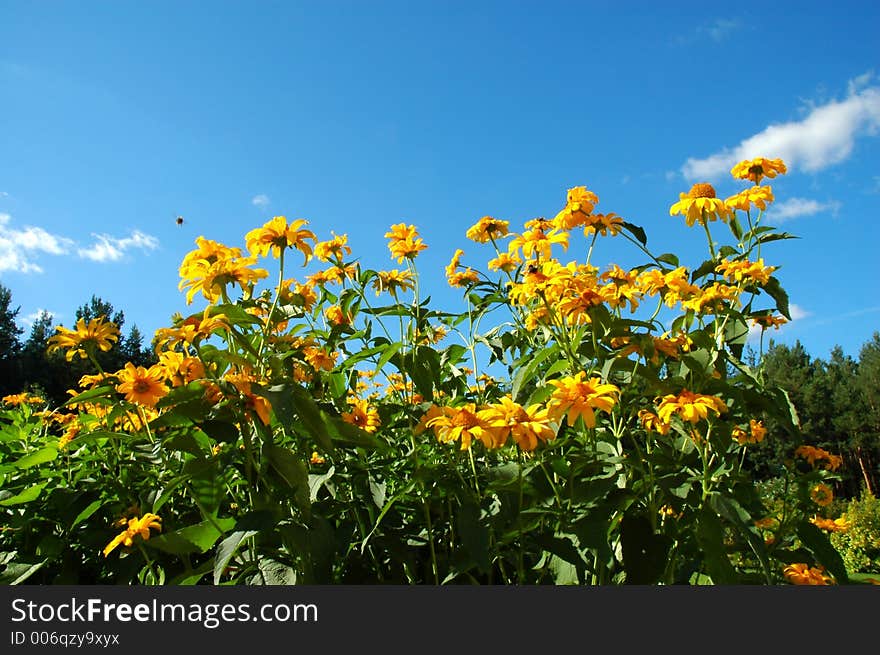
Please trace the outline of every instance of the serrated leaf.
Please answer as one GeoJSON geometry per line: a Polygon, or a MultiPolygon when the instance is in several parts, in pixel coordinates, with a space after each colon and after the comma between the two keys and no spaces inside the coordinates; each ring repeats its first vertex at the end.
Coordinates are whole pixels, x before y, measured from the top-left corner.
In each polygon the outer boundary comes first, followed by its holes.
{"type": "Polygon", "coordinates": [[[256,531],[236,531],[227,536],[219,545],[216,552],[213,573],[214,584],[218,585],[230,561],[240,547],[242,543],[256,534],[256,531]]]}

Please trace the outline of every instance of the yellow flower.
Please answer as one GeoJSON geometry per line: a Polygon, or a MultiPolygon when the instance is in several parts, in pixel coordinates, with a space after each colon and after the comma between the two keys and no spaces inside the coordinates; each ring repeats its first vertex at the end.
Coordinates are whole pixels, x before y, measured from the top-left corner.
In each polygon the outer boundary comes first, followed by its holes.
{"type": "Polygon", "coordinates": [[[713,221],[717,219],[726,220],[730,211],[723,201],[715,197],[714,187],[707,183],[699,183],[693,185],[691,189],[687,194],[681,193],[679,201],[670,206],[670,216],[680,214],[684,216],[688,226],[693,226],[696,221],[705,226],[707,221],[713,221]]]}
{"type": "Polygon", "coordinates": [[[681,304],[684,309],[693,311],[700,314],[709,314],[721,312],[730,304],[738,304],[740,291],[737,287],[735,287],[715,282],[705,289],[700,289],[698,294],[690,298],[681,300],[681,304]]]}
{"type": "Polygon", "coordinates": [[[766,434],[766,429],[761,421],[750,419],[748,430],[736,425],[732,430],[732,438],[740,444],[743,445],[750,443],[757,443],[761,442],[766,434]]]}
{"type": "Polygon", "coordinates": [[[760,326],[763,331],[771,327],[777,329],[788,322],[783,316],[775,316],[771,314],[764,314],[751,317],[753,325],[760,326]]]}
{"type": "Polygon", "coordinates": [[[304,227],[309,222],[304,219],[298,219],[289,224],[285,216],[276,216],[259,228],[249,231],[245,237],[246,247],[253,257],[266,256],[270,250],[275,257],[280,257],[282,251],[288,247],[295,248],[304,254],[304,266],[312,256],[312,246],[308,241],[317,241],[314,233],[304,227]]]}
{"type": "Polygon", "coordinates": [[[90,350],[95,348],[105,352],[110,350],[119,337],[119,331],[116,325],[111,322],[105,322],[106,317],[102,316],[87,321],[83,318],[77,320],[74,331],[60,326],[56,327],[57,334],[48,340],[48,352],[53,352],[60,349],[68,349],[65,355],[66,361],[71,361],[77,355],[84,360],[90,350]]]}
{"type": "Polygon", "coordinates": [[[375,433],[380,425],[380,420],[377,410],[369,405],[368,401],[364,399],[349,399],[349,403],[351,407],[349,411],[341,415],[342,420],[355,426],[369,433],[375,433]]]}
{"type": "Polygon", "coordinates": [[[466,235],[467,238],[478,243],[485,243],[498,237],[508,235],[508,230],[509,222],[504,220],[496,219],[489,216],[484,216],[474,225],[467,230],[466,235]]]}
{"type": "MultiPolygon", "coordinates": [[[[17,406],[35,404],[41,404],[45,403],[45,400],[39,396],[33,395],[26,392],[4,396],[1,400],[4,403],[11,406],[17,406]]],[[[101,376],[93,376],[97,378],[101,376]]]]}
{"type": "Polygon", "coordinates": [[[488,262],[488,267],[490,270],[503,271],[509,273],[513,271],[522,263],[520,258],[518,256],[507,253],[499,253],[497,257],[488,262]]]}
{"type": "Polygon", "coordinates": [[[335,365],[336,360],[338,356],[338,352],[329,353],[324,349],[317,347],[307,347],[303,350],[306,361],[316,370],[332,370],[335,365]]]}
{"type": "Polygon", "coordinates": [[[477,283],[479,279],[478,273],[469,267],[465,270],[460,272],[456,270],[460,267],[459,260],[464,253],[462,249],[457,249],[454,254],[450,263],[445,269],[448,284],[453,287],[467,287],[477,283]]]}
{"type": "Polygon", "coordinates": [[[734,166],[731,170],[731,175],[736,179],[747,179],[752,181],[755,185],[759,184],[763,177],[773,178],[778,174],[785,174],[787,171],[785,164],[781,159],[768,159],[761,157],[742,161],[734,166]]]}
{"type": "Polygon", "coordinates": [[[438,415],[426,421],[425,426],[433,430],[438,440],[442,443],[450,443],[461,440],[461,450],[469,450],[474,439],[479,439],[488,448],[496,447],[495,432],[489,429],[485,421],[479,417],[474,403],[470,403],[460,407],[441,407],[438,415]]]}
{"type": "Polygon", "coordinates": [[[105,557],[120,544],[130,548],[134,542],[134,537],[140,535],[143,540],[147,540],[151,537],[150,529],[161,531],[161,518],[157,515],[152,513],[148,513],[140,518],[136,517],[129,519],[127,527],[118,535],[104,548],[103,553],[105,557]]]}
{"type": "Polygon", "coordinates": [[[493,433],[494,442],[496,447],[502,447],[510,435],[523,451],[533,451],[539,443],[555,439],[556,431],[551,425],[552,420],[547,409],[542,409],[537,403],[526,408],[513,401],[510,397],[502,397],[498,403],[490,405],[477,413],[478,418],[482,419],[493,433]]]}
{"type": "Polygon", "coordinates": [[[415,226],[402,223],[391,225],[390,231],[383,235],[389,239],[388,247],[391,252],[392,258],[396,258],[398,263],[402,263],[404,259],[415,259],[419,252],[428,248],[423,242],[419,235],[415,226]]]}
{"type": "Polygon", "coordinates": [[[351,249],[347,244],[347,235],[338,236],[333,233],[333,238],[327,241],[319,242],[315,245],[314,252],[315,259],[326,262],[332,259],[338,261],[342,260],[343,256],[351,254],[351,249]]]}
{"type": "Polygon", "coordinates": [[[243,394],[245,402],[245,415],[248,420],[252,420],[255,413],[264,425],[269,425],[271,420],[271,404],[269,400],[263,396],[253,393],[245,392],[243,394]]]}
{"type": "Polygon", "coordinates": [[[842,457],[830,453],[821,448],[808,445],[801,445],[795,451],[795,456],[801,457],[807,460],[811,467],[815,467],[820,462],[826,462],[823,466],[826,470],[836,471],[842,463],[842,457]]]}
{"type": "Polygon", "coordinates": [[[822,483],[819,483],[812,488],[810,492],[810,497],[815,503],[821,507],[829,506],[833,500],[833,494],[832,490],[829,486],[822,483]]]}
{"type": "Polygon", "coordinates": [[[816,516],[809,521],[821,529],[831,532],[846,532],[850,526],[845,515],[835,519],[829,519],[816,516]]]}
{"type": "Polygon", "coordinates": [[[716,396],[697,394],[686,389],[677,395],[671,393],[663,397],[659,406],[657,414],[659,419],[666,423],[671,423],[672,415],[677,414],[685,421],[695,424],[701,420],[707,419],[710,413],[714,413],[716,416],[727,411],[725,403],[716,396]]]}
{"type": "Polygon", "coordinates": [[[165,377],[162,365],[155,365],[147,369],[142,366],[135,366],[132,362],[127,362],[125,368],[116,373],[119,383],[116,388],[118,392],[124,394],[127,401],[153,408],[159,400],[167,394],[168,390],[163,381],[165,377]]]}
{"type": "Polygon", "coordinates": [[[825,572],[824,567],[810,567],[804,563],[796,563],[785,566],[783,573],[787,581],[796,585],[828,585],[833,584],[833,580],[825,572]]]}
{"type": "Polygon", "coordinates": [[[586,373],[582,371],[575,375],[549,381],[556,388],[548,402],[549,415],[558,421],[563,415],[567,416],[569,425],[573,425],[579,417],[583,419],[585,424],[588,428],[593,428],[596,424],[595,409],[610,413],[617,401],[620,391],[615,385],[602,382],[600,378],[593,377],[586,381],[586,373]]]}
{"type": "Polygon", "coordinates": [[[326,463],[326,459],[322,456],[316,451],[313,452],[310,458],[310,463],[314,465],[318,465],[326,463]]]}
{"type": "Polygon", "coordinates": [[[641,409],[638,413],[639,422],[646,431],[656,433],[660,435],[666,435],[669,431],[671,426],[667,423],[663,422],[655,413],[645,409],[641,409]]]}
{"type": "Polygon", "coordinates": [[[570,230],[576,227],[586,225],[591,222],[591,214],[599,200],[596,194],[588,190],[583,186],[568,189],[566,206],[553,218],[553,226],[560,230],[570,230]]]}
{"type": "Polygon", "coordinates": [[[515,235],[508,245],[508,255],[515,255],[517,250],[521,249],[524,258],[539,257],[546,259],[550,258],[552,245],[557,244],[567,250],[569,242],[569,234],[554,228],[552,223],[543,219],[537,219],[527,222],[527,230],[520,235],[515,235]]]}
{"type": "Polygon", "coordinates": [[[727,207],[731,210],[739,210],[748,212],[753,205],[763,211],[766,210],[767,204],[774,201],[774,197],[770,186],[753,186],[727,198],[724,202],[727,207]]]}
{"type": "Polygon", "coordinates": [[[416,285],[409,270],[400,271],[396,269],[390,271],[381,271],[377,272],[377,277],[373,279],[372,284],[377,296],[383,291],[387,291],[396,299],[398,290],[413,290],[416,285]]]}
{"type": "Polygon", "coordinates": [[[324,313],[328,321],[334,325],[350,325],[351,321],[350,315],[346,314],[339,305],[333,305],[326,308],[324,313]]]}
{"type": "Polygon", "coordinates": [[[240,248],[230,248],[199,237],[196,241],[200,248],[187,254],[181,264],[179,272],[181,279],[179,286],[180,291],[189,287],[186,298],[187,304],[191,304],[193,298],[199,291],[212,304],[218,301],[227,284],[236,283],[245,291],[257,281],[268,276],[268,271],[249,268],[257,262],[256,257],[242,257],[240,248]]]}
{"type": "Polygon", "coordinates": [[[761,257],[757,262],[751,262],[748,260],[735,261],[725,260],[716,266],[716,271],[724,275],[727,280],[733,282],[741,282],[746,280],[760,284],[768,284],[771,274],[778,268],[771,266],[764,266],[764,261],[761,257]]]}

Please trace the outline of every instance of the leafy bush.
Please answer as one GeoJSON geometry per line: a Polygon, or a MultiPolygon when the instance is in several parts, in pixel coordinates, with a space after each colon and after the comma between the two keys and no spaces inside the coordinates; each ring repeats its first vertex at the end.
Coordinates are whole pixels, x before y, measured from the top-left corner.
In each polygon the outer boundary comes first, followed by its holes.
{"type": "Polygon", "coordinates": [[[848,504],[845,514],[848,530],[831,534],[831,542],[840,552],[849,574],[862,573],[880,573],[880,500],[865,490],[860,498],[851,500],[848,504]]]}

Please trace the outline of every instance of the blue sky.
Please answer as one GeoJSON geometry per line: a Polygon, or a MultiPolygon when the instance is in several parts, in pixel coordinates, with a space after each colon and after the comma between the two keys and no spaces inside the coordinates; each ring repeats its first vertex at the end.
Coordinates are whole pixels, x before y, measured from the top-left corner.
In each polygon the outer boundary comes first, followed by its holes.
{"type": "MultiPolygon", "coordinates": [[[[382,236],[392,223],[414,223],[429,246],[417,263],[437,307],[460,310],[459,293],[446,287],[443,270],[457,246],[465,249],[464,263],[484,267],[489,251],[465,240],[464,231],[484,214],[509,220],[514,230],[535,216],[552,216],[563,207],[567,188],[583,184],[600,196],[599,211],[613,212],[646,229],[652,251],[683,253],[683,263],[698,265],[706,243],[667,209],[694,182],[711,181],[723,197],[743,188],[728,176],[733,162],[752,156],[782,157],[790,173],[771,181],[778,202],[767,220],[802,238],[778,243],[764,253],[791,297],[795,320],[773,335],[779,342],[801,341],[814,356],[826,357],[835,344],[853,356],[880,326],[877,261],[878,213],[880,203],[880,9],[876,2],[673,3],[551,2],[149,2],[32,3],[0,1],[0,282],[10,288],[23,325],[44,309],[65,325],[93,293],[111,302],[147,335],[168,323],[173,312],[192,310],[177,289],[179,263],[199,235],[241,247],[246,232],[276,215],[306,219],[321,238],[343,232],[366,266],[394,269],[382,236]]],[[[593,263],[642,263],[626,245],[604,242],[593,263]]]]}

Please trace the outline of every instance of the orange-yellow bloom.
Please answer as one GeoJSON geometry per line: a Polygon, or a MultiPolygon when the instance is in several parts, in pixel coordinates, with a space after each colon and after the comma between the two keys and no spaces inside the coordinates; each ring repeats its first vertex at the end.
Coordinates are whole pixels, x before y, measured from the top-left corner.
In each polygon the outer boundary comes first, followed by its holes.
{"type": "Polygon", "coordinates": [[[443,443],[461,442],[460,450],[469,450],[474,439],[482,441],[486,447],[492,448],[496,446],[494,431],[489,428],[485,420],[479,418],[474,402],[460,407],[442,407],[438,415],[428,420],[425,425],[433,430],[438,440],[443,443]]]}
{"type": "Polygon", "coordinates": [[[573,425],[579,417],[583,419],[585,424],[589,428],[593,428],[596,424],[595,409],[610,413],[617,401],[620,391],[614,384],[604,383],[597,377],[586,379],[586,372],[582,371],[575,375],[561,378],[557,380],[551,380],[550,384],[556,387],[548,402],[548,408],[551,416],[555,419],[561,419],[562,415],[567,416],[569,425],[573,425]]]}
{"type": "Polygon", "coordinates": [[[745,281],[761,284],[767,284],[772,274],[778,267],[766,266],[762,257],[756,262],[751,262],[747,260],[741,260],[737,261],[725,260],[716,266],[716,271],[724,275],[728,281],[739,283],[745,281]]]}
{"type": "Polygon", "coordinates": [[[833,500],[833,494],[832,490],[829,486],[822,483],[819,483],[810,490],[810,497],[815,503],[821,507],[829,506],[833,500]]]}
{"type": "Polygon", "coordinates": [[[156,403],[169,392],[164,383],[165,373],[162,366],[157,364],[148,369],[142,366],[135,366],[132,362],[127,362],[125,368],[116,373],[119,383],[116,390],[124,395],[127,401],[150,407],[155,407],[156,403]]]}
{"type": "Polygon", "coordinates": [[[161,518],[157,515],[152,513],[148,513],[140,518],[136,517],[129,519],[127,527],[118,535],[102,550],[105,557],[119,545],[123,545],[130,548],[134,542],[134,537],[139,535],[143,540],[147,540],[151,537],[150,529],[161,531],[161,518]]]}
{"type": "Polygon", "coordinates": [[[727,198],[724,202],[730,210],[740,210],[748,213],[753,205],[762,211],[766,210],[767,204],[773,202],[774,198],[771,186],[753,186],[727,198]]]}
{"type": "Polygon", "coordinates": [[[309,222],[304,219],[298,219],[288,224],[286,217],[282,216],[276,216],[259,228],[249,231],[245,237],[246,246],[251,255],[255,257],[260,255],[265,256],[271,251],[275,257],[280,257],[281,253],[288,247],[294,248],[303,253],[305,260],[303,265],[307,264],[313,253],[311,242],[317,241],[314,233],[304,227],[309,222]]]}
{"type": "Polygon", "coordinates": [[[388,291],[395,299],[399,290],[405,291],[415,289],[415,283],[409,270],[400,271],[395,269],[390,271],[381,271],[377,272],[377,277],[373,279],[372,284],[377,296],[383,291],[388,291]]]}
{"type": "Polygon", "coordinates": [[[349,411],[341,415],[342,420],[355,426],[369,433],[375,433],[381,424],[378,412],[375,408],[371,407],[366,399],[349,399],[350,409],[349,411]]]}
{"type": "Polygon", "coordinates": [[[415,259],[419,252],[427,248],[414,225],[407,225],[404,223],[399,223],[391,226],[390,231],[383,235],[389,239],[388,247],[391,252],[391,257],[397,259],[398,263],[402,263],[404,259],[415,259]]]}
{"type": "Polygon", "coordinates": [[[552,420],[547,409],[535,404],[526,408],[513,401],[510,397],[502,397],[498,403],[490,405],[478,412],[477,416],[484,421],[493,434],[496,447],[503,446],[510,435],[523,451],[533,451],[539,443],[554,439],[557,431],[551,426],[552,420]]]}
{"type": "Polygon", "coordinates": [[[105,322],[106,317],[102,316],[87,321],[83,318],[77,320],[74,331],[60,326],[56,327],[57,334],[48,339],[48,352],[53,352],[60,349],[68,349],[64,357],[70,362],[77,355],[84,360],[91,349],[93,355],[95,349],[106,352],[110,350],[119,337],[119,330],[113,322],[105,322]]]}
{"type": "Polygon", "coordinates": [[[787,170],[786,166],[781,159],[768,159],[761,157],[753,159],[741,161],[731,169],[731,175],[736,179],[747,179],[752,181],[755,185],[759,184],[763,177],[773,178],[778,174],[785,174],[787,170]]]}
{"type": "Polygon", "coordinates": [[[662,422],[671,423],[672,416],[676,414],[680,416],[682,420],[695,424],[701,420],[707,419],[710,414],[720,415],[728,410],[725,404],[719,397],[709,395],[697,394],[686,389],[678,394],[669,394],[663,397],[657,411],[657,415],[662,422]]]}
{"type": "Polygon", "coordinates": [[[489,241],[508,234],[508,230],[509,222],[504,220],[496,219],[489,216],[484,216],[474,225],[467,230],[466,235],[467,238],[478,243],[485,243],[489,241]]]}
{"type": "Polygon", "coordinates": [[[833,584],[833,579],[825,573],[824,567],[810,567],[804,563],[795,563],[785,566],[783,573],[787,581],[796,585],[828,585],[833,584]]]}
{"type": "Polygon", "coordinates": [[[721,199],[716,198],[715,189],[709,183],[699,183],[694,185],[687,194],[681,192],[679,201],[670,206],[670,215],[680,214],[684,216],[688,226],[693,226],[695,222],[705,225],[707,221],[714,221],[717,217],[724,221],[728,218],[730,210],[721,199]]]}

